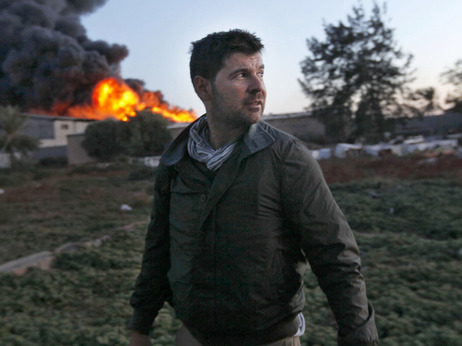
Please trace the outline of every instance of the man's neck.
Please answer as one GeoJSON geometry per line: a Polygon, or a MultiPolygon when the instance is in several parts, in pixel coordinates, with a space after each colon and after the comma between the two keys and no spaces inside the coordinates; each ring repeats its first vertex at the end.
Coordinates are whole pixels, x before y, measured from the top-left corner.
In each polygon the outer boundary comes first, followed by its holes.
{"type": "Polygon", "coordinates": [[[207,121],[209,129],[209,136],[208,140],[213,149],[217,150],[221,147],[243,135],[247,130],[248,126],[241,127],[237,128],[230,128],[221,124],[215,124],[212,119],[207,118],[207,121]]]}

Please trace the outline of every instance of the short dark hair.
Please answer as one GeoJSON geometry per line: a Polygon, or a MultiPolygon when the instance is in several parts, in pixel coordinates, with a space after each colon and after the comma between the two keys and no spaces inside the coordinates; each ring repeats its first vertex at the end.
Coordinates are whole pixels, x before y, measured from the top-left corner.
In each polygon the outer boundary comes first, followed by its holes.
{"type": "Polygon", "coordinates": [[[248,54],[260,53],[264,47],[260,39],[247,31],[239,29],[235,29],[225,32],[217,32],[210,34],[199,40],[192,43],[190,65],[190,74],[192,82],[196,76],[201,76],[209,80],[213,80],[216,76],[218,72],[224,65],[225,60],[233,53],[238,52],[248,54]]]}

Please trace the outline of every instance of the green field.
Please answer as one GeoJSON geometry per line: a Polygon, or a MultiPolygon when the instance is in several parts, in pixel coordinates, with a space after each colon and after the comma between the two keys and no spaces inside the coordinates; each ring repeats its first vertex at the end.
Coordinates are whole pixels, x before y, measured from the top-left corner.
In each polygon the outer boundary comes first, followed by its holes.
{"type": "MultiPolygon", "coordinates": [[[[0,171],[0,187],[5,191],[0,196],[0,263],[43,250],[52,251],[64,243],[110,236],[100,247],[87,247],[75,252],[58,255],[50,271],[31,269],[24,275],[0,274],[0,345],[127,345],[129,332],[124,328],[131,313],[128,302],[140,264],[144,235],[150,208],[153,183],[152,172],[143,168],[112,165],[61,169],[37,168],[19,172],[0,171]],[[134,209],[128,213],[120,211],[121,204],[128,204],[134,209]],[[132,224],[130,230],[121,226],[132,224]]],[[[462,345],[462,208],[461,159],[449,161],[442,160],[419,173],[412,170],[405,173],[411,163],[403,161],[330,161],[322,164],[333,193],[355,232],[362,253],[363,271],[367,281],[368,295],[376,310],[381,345],[462,345]]],[[[335,324],[324,297],[311,273],[306,273],[306,306],[307,332],[302,340],[302,345],[335,345],[335,324]]],[[[157,319],[153,335],[154,345],[172,345],[175,331],[179,324],[167,305],[157,319]]]]}

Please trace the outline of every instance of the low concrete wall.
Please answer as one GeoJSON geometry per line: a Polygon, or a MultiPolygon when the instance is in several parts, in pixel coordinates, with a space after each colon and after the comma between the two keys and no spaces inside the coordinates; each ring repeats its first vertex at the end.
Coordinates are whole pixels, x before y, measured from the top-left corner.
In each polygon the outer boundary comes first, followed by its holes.
{"type": "Polygon", "coordinates": [[[67,158],[67,146],[51,146],[49,147],[42,147],[35,151],[33,155],[34,160],[39,160],[47,158],[63,158],[63,159],[67,158]]]}
{"type": "Polygon", "coordinates": [[[10,157],[8,153],[6,153],[0,152],[0,168],[10,168],[11,166],[10,157]]]}
{"type": "Polygon", "coordinates": [[[82,142],[84,138],[84,132],[79,134],[73,134],[67,136],[67,143],[68,165],[78,165],[92,162],[96,161],[90,157],[82,146],[82,142]]]}
{"type": "Polygon", "coordinates": [[[39,253],[34,254],[5,263],[2,265],[0,265],[0,272],[13,273],[18,275],[22,275],[26,272],[28,268],[33,267],[37,267],[41,269],[49,269],[54,258],[54,255],[48,251],[44,251],[39,253]]]}

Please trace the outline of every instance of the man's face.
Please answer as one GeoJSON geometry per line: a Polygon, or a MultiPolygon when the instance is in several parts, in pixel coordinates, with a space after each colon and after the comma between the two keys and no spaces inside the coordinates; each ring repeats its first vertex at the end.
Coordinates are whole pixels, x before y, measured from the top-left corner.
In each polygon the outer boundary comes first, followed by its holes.
{"type": "Polygon", "coordinates": [[[266,99],[266,89],[263,80],[264,67],[260,53],[248,55],[243,53],[232,53],[225,62],[224,66],[217,74],[212,84],[212,107],[211,111],[212,115],[216,121],[220,121],[226,126],[230,128],[237,128],[250,125],[259,122],[263,113],[266,99]]]}

